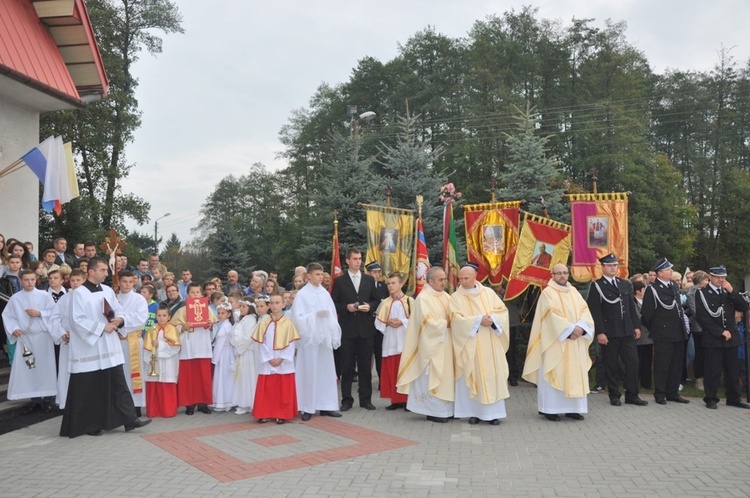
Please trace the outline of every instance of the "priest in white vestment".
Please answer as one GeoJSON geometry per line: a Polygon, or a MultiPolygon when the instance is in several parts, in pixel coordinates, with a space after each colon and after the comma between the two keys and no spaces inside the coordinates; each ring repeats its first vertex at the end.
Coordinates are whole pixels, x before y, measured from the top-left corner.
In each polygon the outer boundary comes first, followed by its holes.
{"type": "Polygon", "coordinates": [[[492,425],[499,425],[499,420],[507,417],[504,400],[509,397],[508,382],[508,368],[506,355],[509,345],[509,312],[495,291],[476,282],[477,265],[469,262],[460,269],[458,274],[460,285],[450,299],[451,313],[451,325],[456,372],[455,418],[469,417],[469,424],[478,424],[480,420],[485,421],[492,425]]]}
{"type": "Polygon", "coordinates": [[[553,277],[540,295],[533,323],[522,377],[529,382],[537,384],[538,412],[550,421],[560,421],[560,413],[575,420],[583,420],[583,414],[587,412],[587,395],[589,391],[588,372],[592,364],[588,349],[593,339],[594,323],[586,302],[577,290],[568,282],[569,270],[565,265],[558,264],[553,267],[553,277]]]}
{"type": "Polygon", "coordinates": [[[323,266],[317,263],[310,263],[307,268],[308,283],[297,292],[289,315],[301,337],[297,346],[296,367],[297,401],[302,420],[307,422],[318,409],[321,416],[339,417],[337,381],[333,351],[341,345],[341,330],[337,317],[335,305],[328,291],[321,285],[323,278],[323,266]]]}
{"type": "Polygon", "coordinates": [[[142,360],[143,341],[142,337],[144,328],[149,315],[148,303],[144,297],[133,290],[136,283],[135,275],[128,270],[121,270],[118,275],[119,279],[120,292],[117,297],[122,308],[125,325],[118,330],[124,358],[123,369],[127,384],[138,412],[146,405],[144,373],[144,366],[142,360]]]}
{"type": "Polygon", "coordinates": [[[22,290],[12,295],[2,315],[4,327],[10,344],[20,344],[15,348],[7,394],[8,400],[32,399],[33,407],[49,413],[52,409],[52,398],[57,393],[54,340],[59,335],[60,321],[58,309],[50,294],[35,288],[37,276],[32,270],[22,270],[21,275],[22,290]],[[29,368],[26,361],[32,361],[30,356],[23,357],[25,352],[33,353],[34,368],[29,368]]]}
{"type": "Polygon", "coordinates": [[[427,420],[440,423],[448,422],[454,412],[454,402],[455,382],[450,321],[450,298],[445,289],[447,278],[442,268],[434,267],[427,271],[426,278],[427,282],[415,301],[407,329],[400,361],[397,382],[397,392],[408,395],[407,407],[409,411],[427,416],[427,420]]]}

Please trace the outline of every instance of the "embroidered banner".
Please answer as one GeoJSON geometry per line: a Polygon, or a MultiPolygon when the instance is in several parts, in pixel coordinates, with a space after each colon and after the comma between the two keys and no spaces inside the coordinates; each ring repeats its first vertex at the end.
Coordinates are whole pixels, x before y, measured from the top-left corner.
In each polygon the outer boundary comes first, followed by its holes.
{"type": "Polygon", "coordinates": [[[487,279],[493,285],[499,285],[503,280],[509,278],[518,242],[520,220],[519,215],[520,201],[497,203],[487,203],[464,206],[465,227],[467,248],[467,257],[469,261],[476,263],[479,267],[477,279],[481,282],[487,279]]]}
{"type": "Polygon", "coordinates": [[[587,282],[601,277],[601,269],[597,259],[614,252],[620,263],[617,276],[627,279],[628,273],[629,250],[628,241],[628,199],[626,193],[606,193],[604,194],[575,194],[569,195],[571,210],[571,244],[572,252],[571,275],[577,282],[587,282]]]}
{"type": "Polygon", "coordinates": [[[520,233],[518,245],[504,299],[513,299],[517,297],[527,289],[529,285],[545,288],[551,277],[551,268],[558,263],[566,264],[570,253],[570,226],[553,220],[528,213],[524,213],[524,223],[520,233]]]}
{"type": "Polygon", "coordinates": [[[379,261],[384,273],[386,275],[392,272],[400,272],[408,279],[410,274],[411,261],[414,244],[414,213],[410,210],[371,205],[363,205],[367,210],[367,231],[368,247],[365,262],[379,261]]]}

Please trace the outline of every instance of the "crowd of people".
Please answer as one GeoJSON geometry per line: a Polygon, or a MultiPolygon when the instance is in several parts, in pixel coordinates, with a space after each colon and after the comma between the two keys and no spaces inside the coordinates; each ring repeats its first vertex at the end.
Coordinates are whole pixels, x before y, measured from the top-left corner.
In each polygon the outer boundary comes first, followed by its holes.
{"type": "MultiPolygon", "coordinates": [[[[353,385],[357,384],[357,402],[362,409],[373,410],[373,362],[380,396],[390,401],[386,411],[404,409],[441,424],[457,417],[498,426],[507,415],[505,403],[518,376],[516,361],[517,312],[501,300],[501,294],[477,281],[477,266],[467,262],[458,273],[459,286],[451,296],[445,291],[447,278],[441,267],[427,271],[426,284],[416,299],[404,294],[405,276],[395,272],[384,277],[377,261],[363,266],[362,252],[351,248],[346,254],[347,269],[334,281],[318,262],[296,268],[291,282],[281,287],[276,272],[253,271],[245,288],[237,271],[203,282],[193,282],[190,269],[180,269],[179,282],[154,253],[131,267],[123,254],[106,260],[97,256],[95,244],[78,243],[70,255],[62,237],[36,261],[26,244],[0,236],[0,308],[11,366],[8,399],[32,399],[28,411],[51,411],[56,403],[64,412],[60,436],[98,435],[123,425],[127,432],[149,423],[153,417],[174,417],[183,406],[185,415],[233,410],[238,415],[251,414],[258,422],[282,424],[299,416],[305,422],[315,415],[337,417],[354,407],[353,385]],[[209,305],[202,320],[196,320],[196,306],[205,298],[209,305]]],[[[707,408],[716,409],[722,374],[726,385],[727,405],[750,409],[739,397],[740,355],[747,303],[726,279],[726,270],[720,266],[686,275],[693,285],[685,286],[666,258],[656,263],[651,272],[618,278],[618,258],[613,253],[601,258],[602,277],[592,283],[586,299],[568,281],[569,269],[560,263],[551,269],[552,278],[539,296],[521,378],[537,385],[538,413],[550,421],[585,419],[588,393],[607,391],[612,405],[627,404],[646,406],[638,391],[653,387],[656,404],[689,402],[679,394],[691,363],[707,408]],[[589,387],[590,344],[596,344],[596,387],[589,387]]]]}

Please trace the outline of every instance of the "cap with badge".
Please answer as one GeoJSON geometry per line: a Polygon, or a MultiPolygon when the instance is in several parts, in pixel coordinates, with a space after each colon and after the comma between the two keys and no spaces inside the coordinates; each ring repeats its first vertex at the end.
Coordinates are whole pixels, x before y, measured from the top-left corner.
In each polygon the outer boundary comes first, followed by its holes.
{"type": "Polygon", "coordinates": [[[718,277],[725,277],[727,276],[727,272],[725,266],[721,265],[709,268],[709,273],[711,276],[718,277]]]}
{"type": "Polygon", "coordinates": [[[664,257],[657,261],[653,267],[652,266],[652,271],[658,272],[659,271],[670,269],[674,266],[664,257]]]}
{"type": "Polygon", "coordinates": [[[608,265],[619,264],[619,262],[617,258],[614,254],[615,253],[609,253],[611,254],[606,255],[599,259],[599,262],[603,265],[608,265]]]}
{"type": "Polygon", "coordinates": [[[376,260],[365,265],[366,270],[370,272],[375,271],[382,271],[382,267],[380,265],[376,260]]]}

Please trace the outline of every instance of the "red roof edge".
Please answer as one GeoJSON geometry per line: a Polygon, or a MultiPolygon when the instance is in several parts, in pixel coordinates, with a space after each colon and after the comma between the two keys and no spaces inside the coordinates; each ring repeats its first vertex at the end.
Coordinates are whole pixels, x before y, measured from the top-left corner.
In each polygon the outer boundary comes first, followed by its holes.
{"type": "Polygon", "coordinates": [[[23,84],[61,100],[77,107],[84,107],[86,102],[56,88],[32,78],[27,75],[7,66],[3,64],[0,64],[0,73],[23,84]]]}
{"type": "Polygon", "coordinates": [[[109,82],[98,45],[84,1],[85,0],[75,0],[76,11],[79,15],[87,34],[88,39],[95,57],[95,64],[102,84],[103,92],[103,96],[108,95],[109,86],[109,82]]]}

